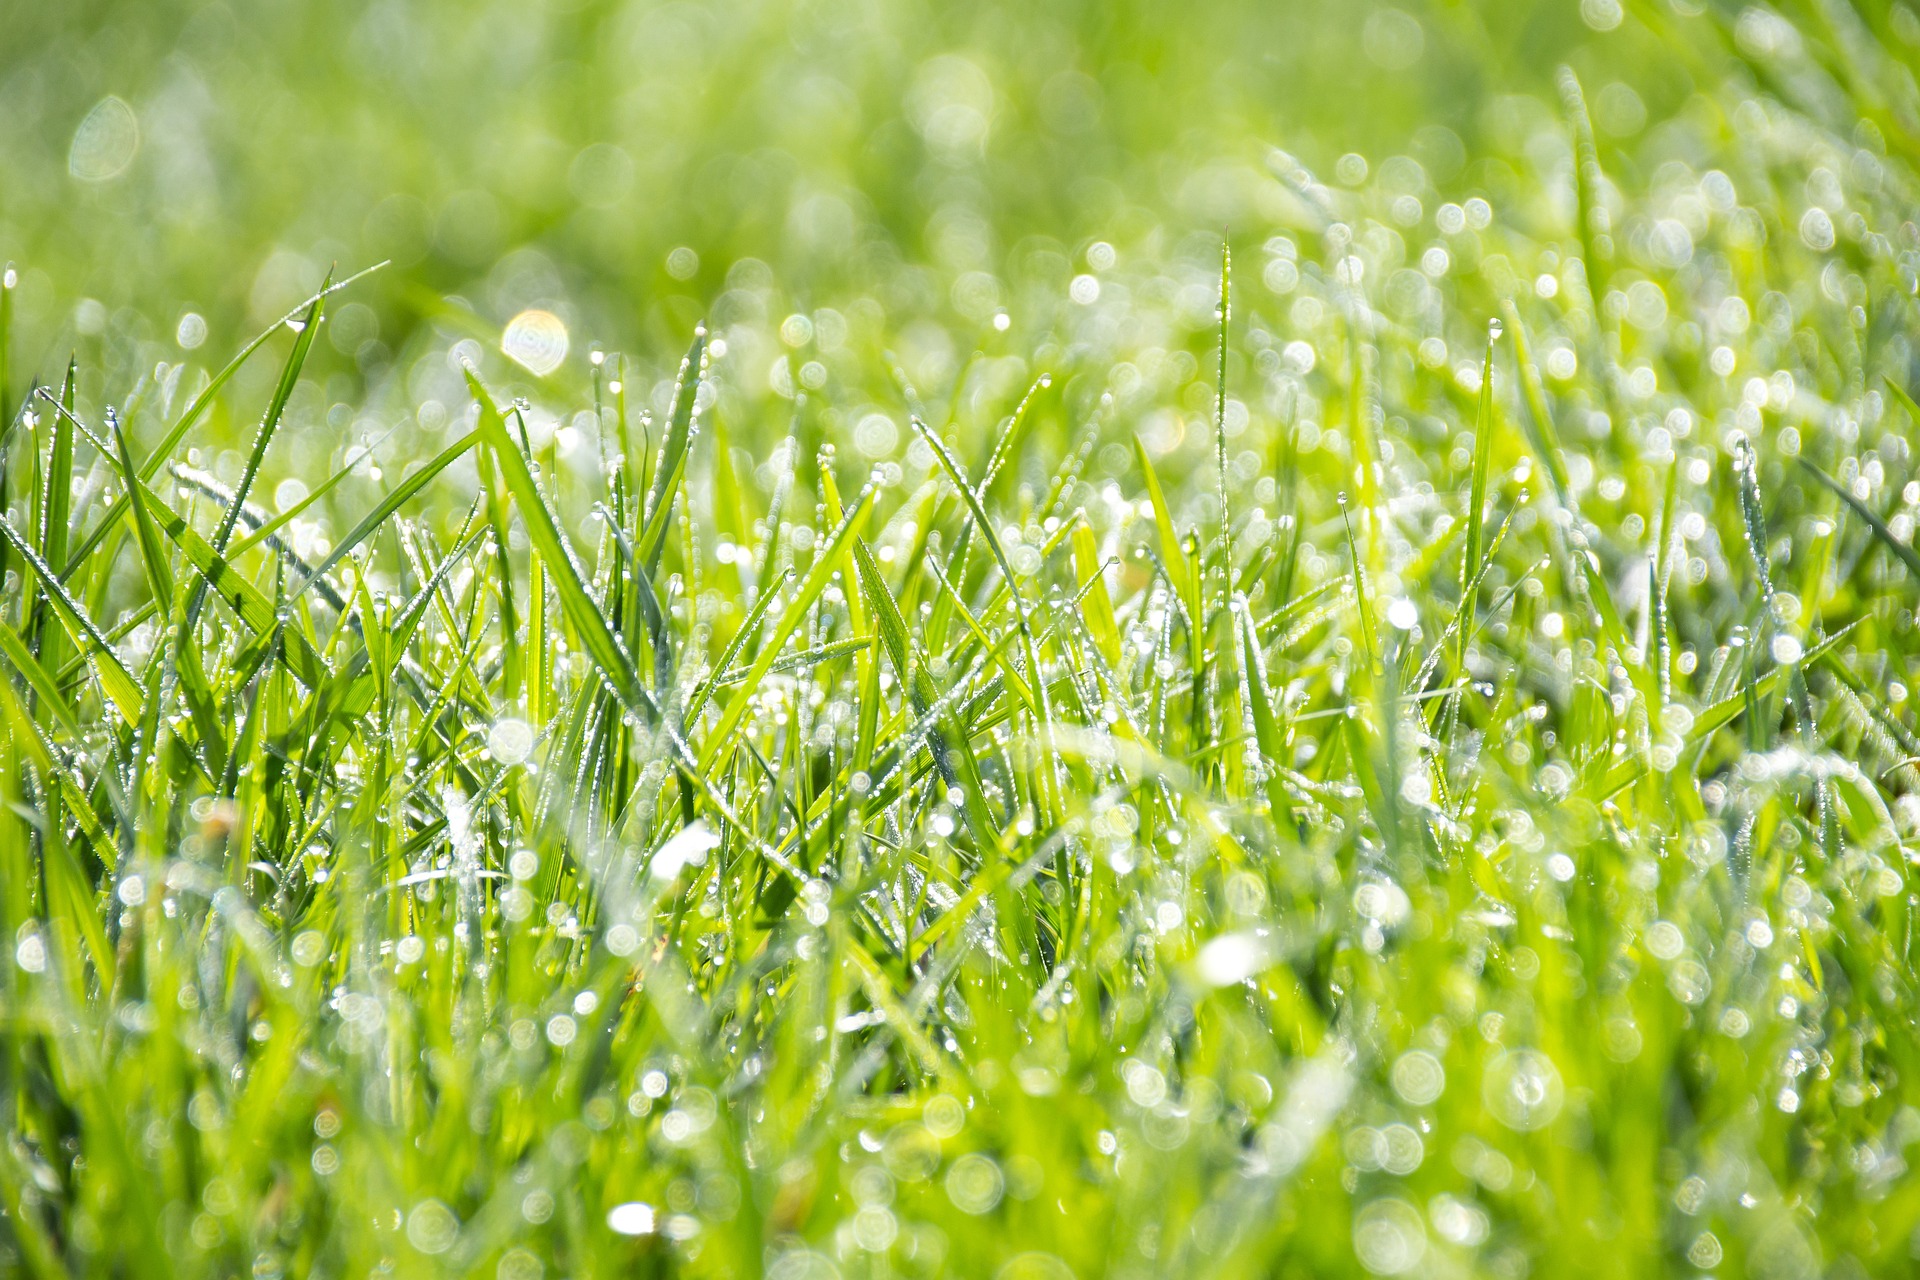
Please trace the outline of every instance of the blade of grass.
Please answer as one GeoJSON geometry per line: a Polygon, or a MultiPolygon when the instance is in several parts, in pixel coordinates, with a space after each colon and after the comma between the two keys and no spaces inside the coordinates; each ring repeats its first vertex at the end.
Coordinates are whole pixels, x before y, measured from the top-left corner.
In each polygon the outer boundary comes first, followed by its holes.
{"type": "Polygon", "coordinates": [[[818,553],[799,590],[783,610],[771,640],[760,649],[747,677],[728,701],[715,728],[706,736],[698,755],[697,775],[711,787],[714,769],[722,753],[729,747],[736,731],[760,685],[777,656],[831,580],[834,567],[847,545],[864,528],[876,495],[871,484],[862,490],[825,546],[818,553]]]}
{"type": "MultiPolygon", "coordinates": [[[[1875,539],[1889,551],[1912,575],[1916,583],[1920,585],[1920,554],[1909,544],[1898,538],[1886,522],[1847,488],[1806,457],[1800,457],[1798,462],[1814,479],[1838,497],[1869,528],[1875,539]]],[[[1920,422],[1920,416],[1916,416],[1916,422],[1920,422]]]]}
{"type": "Polygon", "coordinates": [[[650,577],[656,574],[665,544],[673,498],[684,474],[695,431],[695,416],[707,345],[705,326],[699,328],[679,371],[667,429],[648,500],[641,532],[636,542],[636,555],[650,577]]]}
{"type": "Polygon", "coordinates": [[[111,645],[62,586],[57,575],[28,542],[4,519],[0,519],[0,536],[7,540],[40,582],[46,600],[78,646],[88,652],[104,692],[130,726],[139,722],[143,701],[137,684],[121,662],[111,645]]]}
{"type": "Polygon", "coordinates": [[[530,541],[545,558],[562,608],[586,652],[625,707],[658,722],[659,708],[641,683],[632,660],[603,611],[589,593],[576,560],[539,490],[518,445],[509,436],[502,416],[477,376],[469,369],[467,382],[480,407],[480,423],[474,434],[485,445],[522,517],[530,541]]]}
{"type": "Polygon", "coordinates": [[[132,513],[143,564],[156,609],[168,607],[174,596],[174,583],[159,529],[145,499],[146,489],[139,481],[127,437],[116,416],[109,407],[106,413],[107,425],[112,435],[123,483],[128,487],[129,507],[132,513]]]}
{"type": "MultiPolygon", "coordinates": [[[[209,544],[215,556],[224,556],[240,517],[252,485],[257,476],[315,339],[323,316],[326,290],[323,286],[322,296],[315,300],[298,326],[295,338],[272,397],[257,429],[239,481],[209,544]]],[[[181,625],[183,635],[191,635],[204,604],[207,582],[204,578],[195,584],[187,602],[181,625]]]]}
{"type": "Polygon", "coordinates": [[[289,593],[289,600],[295,599],[324,576],[358,546],[386,525],[394,513],[423,489],[439,474],[473,448],[482,438],[482,432],[477,430],[462,437],[413,471],[332,547],[331,552],[294,584],[289,593]]]}
{"type": "MultiPolygon", "coordinates": [[[[224,388],[255,353],[278,332],[298,322],[301,316],[326,298],[347,288],[388,265],[382,261],[336,283],[309,297],[261,332],[216,374],[175,422],[139,469],[141,478],[149,483],[163,468],[182,439],[207,411],[224,388]]],[[[71,551],[71,563],[77,565],[87,558],[106,534],[124,517],[126,499],[123,495],[110,505],[104,517],[71,551]]]]}

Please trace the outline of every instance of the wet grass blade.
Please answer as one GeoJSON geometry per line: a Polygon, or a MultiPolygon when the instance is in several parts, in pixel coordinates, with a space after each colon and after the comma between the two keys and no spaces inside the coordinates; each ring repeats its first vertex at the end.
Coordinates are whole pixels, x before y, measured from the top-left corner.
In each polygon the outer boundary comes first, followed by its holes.
{"type": "Polygon", "coordinates": [[[1109,666],[1117,669],[1120,663],[1121,643],[1118,625],[1105,580],[1105,565],[1099,558],[1093,533],[1083,516],[1076,516],[1072,533],[1073,559],[1076,576],[1083,585],[1086,622],[1089,631],[1109,666]]]}
{"type": "Polygon", "coordinates": [[[143,565],[156,609],[166,609],[173,599],[174,585],[159,528],[148,503],[146,487],[140,483],[127,438],[116,415],[109,408],[106,422],[112,435],[123,484],[127,486],[129,504],[133,517],[143,565]]]}
{"type": "Polygon", "coordinates": [[[1472,634],[1479,584],[1483,567],[1485,507],[1495,425],[1493,397],[1493,360],[1494,338],[1490,336],[1485,352],[1475,429],[1475,436],[1461,572],[1462,622],[1459,632],[1458,670],[1465,672],[1468,642],[1472,634]]]}
{"type": "MultiPolygon", "coordinates": [[[[220,394],[257,351],[279,332],[298,322],[301,316],[330,296],[347,288],[386,266],[384,261],[328,286],[302,302],[256,336],[216,374],[175,421],[138,469],[141,479],[150,483],[172,457],[174,451],[192,428],[211,408],[220,394]]],[[[109,506],[105,515],[72,550],[72,563],[77,564],[85,560],[120,519],[124,518],[126,498],[124,493],[109,506]]]]}
{"type": "Polygon", "coordinates": [[[1916,583],[1920,583],[1920,552],[1896,536],[1886,522],[1847,488],[1811,461],[1803,457],[1798,462],[1813,478],[1839,498],[1869,528],[1876,540],[1898,559],[1913,577],[1916,583]]]}
{"type": "Polygon", "coordinates": [[[55,413],[52,440],[46,469],[40,519],[39,546],[41,558],[58,573],[66,566],[74,464],[74,418],[77,364],[70,361],[57,404],[63,412],[55,413]]]}
{"type": "Polygon", "coordinates": [[[143,700],[137,683],[126,669],[111,645],[68,593],[56,574],[31,545],[5,519],[0,519],[0,536],[7,540],[39,581],[43,596],[75,642],[87,653],[109,699],[130,726],[139,722],[143,700]]]}
{"type": "MultiPolygon", "coordinates": [[[[140,509],[147,511],[155,527],[175,543],[197,572],[200,589],[212,591],[242,619],[255,634],[264,636],[274,631],[279,622],[275,605],[225,558],[215,551],[191,525],[143,485],[136,482],[140,509]]],[[[301,682],[314,689],[328,673],[327,665],[303,633],[293,627],[285,631],[289,661],[301,682]]]]}
{"type": "Polygon", "coordinates": [[[480,442],[483,433],[477,430],[462,437],[413,471],[333,546],[332,550],[291,589],[290,597],[296,598],[323,577],[357,547],[387,525],[394,514],[445,470],[480,442]]]}
{"type": "MultiPolygon", "coordinates": [[[[224,556],[269,446],[280,424],[286,406],[292,395],[319,329],[327,291],[324,287],[307,311],[304,320],[297,322],[296,336],[270,401],[257,429],[239,481],[210,543],[214,556],[224,556]]],[[[190,593],[181,624],[183,635],[192,633],[204,603],[207,580],[203,578],[190,593]]]]}
{"type": "Polygon", "coordinates": [[[642,685],[632,661],[602,609],[589,593],[571,550],[537,486],[517,443],[509,435],[503,418],[475,374],[468,372],[469,385],[480,406],[480,422],[475,434],[487,450],[518,510],[532,544],[543,555],[561,606],[587,654],[626,708],[644,713],[650,720],[658,720],[659,709],[642,685]]]}
{"type": "Polygon", "coordinates": [[[666,539],[673,499],[684,475],[694,435],[694,423],[708,339],[703,326],[697,333],[682,363],[659,459],[645,509],[645,518],[636,545],[636,557],[650,576],[656,574],[666,539]]]}
{"type": "Polygon", "coordinates": [[[1199,624],[1198,585],[1190,580],[1186,562],[1186,555],[1174,526],[1170,508],[1143,441],[1137,435],[1134,439],[1134,451],[1145,481],[1154,516],[1154,521],[1159,543],[1159,560],[1169,582],[1196,628],[1199,624]]]}
{"type": "Polygon", "coordinates": [[[748,673],[724,707],[718,722],[705,738],[698,754],[698,775],[710,781],[721,754],[728,749],[754,695],[779,654],[833,578],[836,565],[847,546],[863,530],[874,503],[875,489],[865,486],[819,553],[800,587],[781,614],[770,640],[761,647],[748,673]]]}
{"type": "Polygon", "coordinates": [[[1558,86],[1573,141],[1575,165],[1577,229],[1591,295],[1596,302],[1605,297],[1608,288],[1611,238],[1607,212],[1602,197],[1603,178],[1590,116],[1581,84],[1571,67],[1562,66],[1558,74],[1558,86]]]}
{"type": "Polygon", "coordinates": [[[1502,311],[1506,325],[1512,332],[1515,344],[1515,362],[1531,429],[1531,444],[1550,478],[1556,502],[1563,508],[1571,504],[1571,490],[1563,450],[1539,376],[1526,326],[1515,304],[1509,299],[1503,304],[1502,311]]]}

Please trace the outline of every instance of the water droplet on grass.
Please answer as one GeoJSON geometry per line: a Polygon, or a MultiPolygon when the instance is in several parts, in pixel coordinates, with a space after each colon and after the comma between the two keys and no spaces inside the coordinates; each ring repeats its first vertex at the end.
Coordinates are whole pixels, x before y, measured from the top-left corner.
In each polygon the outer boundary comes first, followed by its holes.
{"type": "Polygon", "coordinates": [[[69,172],[74,178],[91,183],[105,182],[118,176],[130,166],[140,142],[138,121],[133,109],[122,99],[109,95],[94,106],[75,131],[69,153],[69,172]]]}
{"type": "Polygon", "coordinates": [[[570,344],[565,324],[552,313],[544,310],[532,309],[517,314],[507,325],[500,340],[503,353],[535,375],[543,377],[554,373],[565,359],[570,344]]]}
{"type": "Polygon", "coordinates": [[[1488,1108],[1501,1123],[1516,1131],[1527,1132],[1543,1128],[1555,1118],[1564,1100],[1564,1089],[1558,1069],[1548,1057],[1536,1051],[1522,1049],[1503,1054],[1488,1066],[1483,1084],[1483,1098],[1488,1108]]]}
{"type": "Polygon", "coordinates": [[[632,1236],[650,1235],[656,1230],[656,1218],[654,1208],[643,1202],[634,1201],[620,1204],[609,1211],[607,1217],[608,1227],[617,1234],[632,1236]]]}
{"type": "Polygon", "coordinates": [[[1395,1093],[1412,1106],[1426,1106],[1439,1099],[1445,1087],[1445,1071],[1438,1058],[1426,1050],[1409,1050],[1395,1061],[1389,1076],[1395,1093]]]}

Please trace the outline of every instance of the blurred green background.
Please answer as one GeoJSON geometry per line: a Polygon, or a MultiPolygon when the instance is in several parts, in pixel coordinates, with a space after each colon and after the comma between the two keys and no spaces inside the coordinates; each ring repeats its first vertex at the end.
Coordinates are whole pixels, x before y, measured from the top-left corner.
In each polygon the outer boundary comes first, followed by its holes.
{"type": "Polygon", "coordinates": [[[678,351],[695,320],[777,286],[801,307],[871,301],[891,335],[927,319],[962,335],[1007,307],[1024,329],[1043,326],[1095,240],[1114,245],[1122,262],[1169,258],[1191,240],[1209,255],[1223,233],[1257,244],[1299,212],[1273,177],[1269,151],[1281,147],[1330,184],[1343,155],[1414,157],[1417,177],[1456,198],[1525,181],[1531,166],[1567,167],[1552,102],[1554,69],[1568,62],[1587,80],[1605,143],[1625,143],[1685,107],[1696,88],[1672,57],[1644,78],[1646,31],[1611,0],[1420,4],[940,4],[729,0],[719,3],[425,3],[287,0],[248,4],[8,0],[0,52],[0,253],[21,269],[22,372],[52,377],[71,348],[104,331],[167,340],[186,311],[203,316],[219,358],[318,283],[331,262],[347,272],[388,257],[394,266],[355,292],[332,335],[343,368],[377,374],[444,295],[457,295],[492,326],[537,303],[567,321],[580,360],[588,341],[678,351]]]}

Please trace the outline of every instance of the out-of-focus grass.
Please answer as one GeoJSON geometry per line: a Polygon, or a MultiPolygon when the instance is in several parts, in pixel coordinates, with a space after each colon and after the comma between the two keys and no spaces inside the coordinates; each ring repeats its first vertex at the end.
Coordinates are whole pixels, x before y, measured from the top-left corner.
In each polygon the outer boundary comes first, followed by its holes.
{"type": "Polygon", "coordinates": [[[1636,89],[1644,112],[1680,109],[1693,86],[1633,59],[1650,41],[1629,29],[1595,42],[1573,6],[1528,4],[1401,9],[1303,6],[809,4],[754,0],[713,4],[208,4],[15,5],[0,62],[0,159],[9,177],[0,235],[30,272],[22,305],[34,307],[36,356],[71,344],[61,325],[80,296],[136,311],[155,337],[188,306],[224,333],[268,321],[317,285],[328,264],[394,259],[399,269],[356,297],[376,314],[353,329],[394,349],[442,294],[459,293],[499,323],[534,296],[556,298],[601,340],[674,346],[751,259],[773,264],[781,284],[812,306],[873,296],[900,330],[918,319],[973,328],[994,303],[1059,292],[1056,273],[1094,238],[1156,256],[1191,230],[1259,232],[1277,219],[1263,155],[1278,144],[1327,169],[1341,153],[1418,155],[1438,179],[1457,179],[1471,157],[1512,165],[1538,124],[1516,118],[1510,94],[1552,95],[1552,69],[1565,60],[1636,89]],[[128,105],[136,144],[116,176],[89,183],[69,173],[81,122],[109,95],[128,105]]]}
{"type": "Polygon", "coordinates": [[[1916,520],[1916,16],[1905,6],[1587,4],[1389,11],[814,8],[277,6],[263,14],[78,5],[9,16],[0,219],[0,408],[0,914],[0,1271],[40,1275],[1314,1275],[1908,1275],[1916,1264],[1920,1071],[1913,972],[1916,520]]]}

